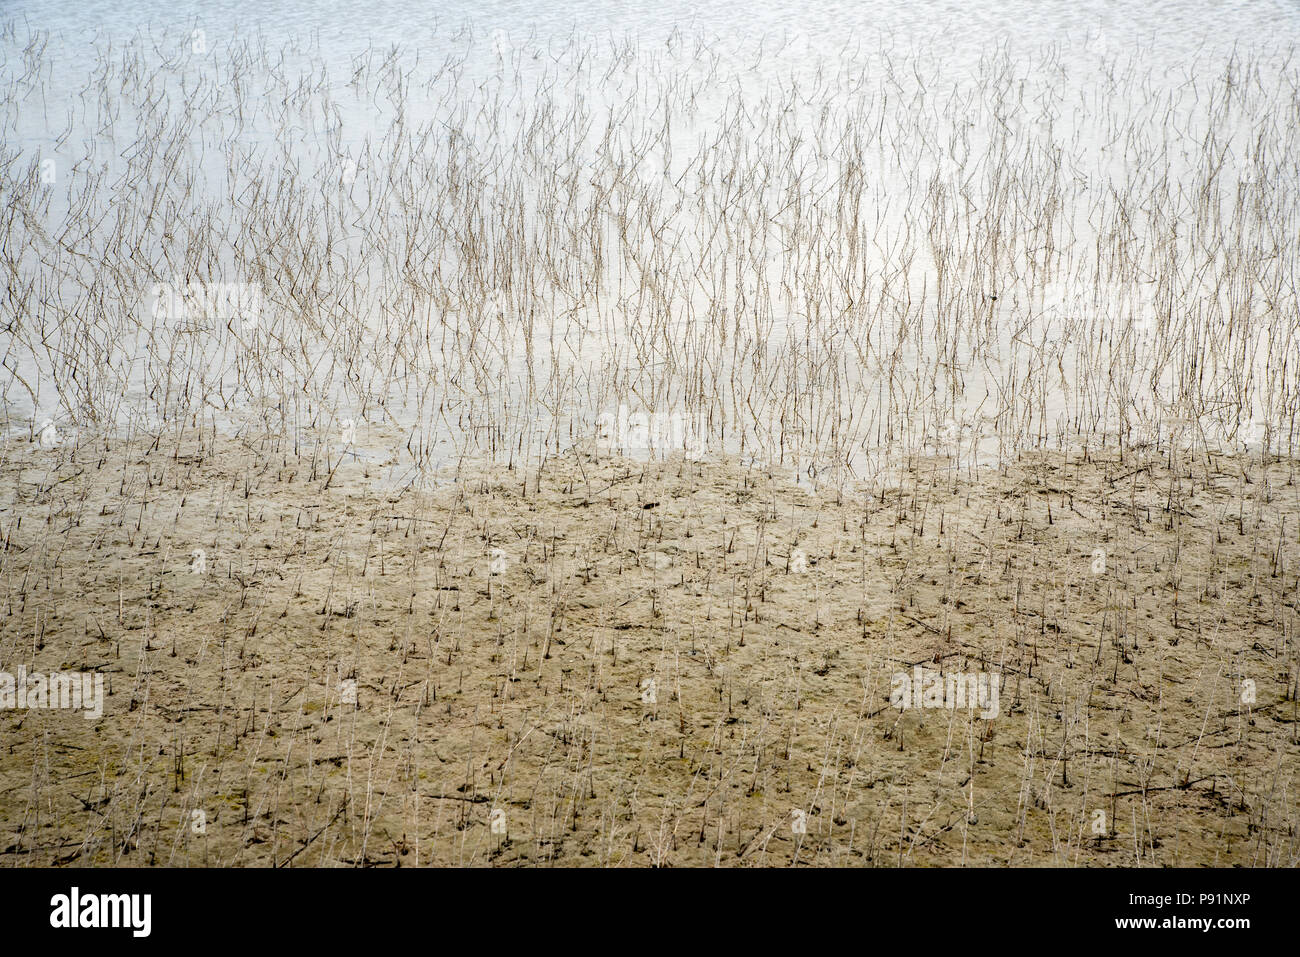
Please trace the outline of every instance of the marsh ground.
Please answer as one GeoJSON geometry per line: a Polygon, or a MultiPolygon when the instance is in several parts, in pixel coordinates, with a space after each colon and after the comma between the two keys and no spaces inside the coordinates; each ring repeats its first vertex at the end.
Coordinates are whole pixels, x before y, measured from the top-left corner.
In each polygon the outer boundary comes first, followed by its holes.
{"type": "Polygon", "coordinates": [[[101,719],[51,709],[0,712],[0,858],[5,864],[230,865],[1295,865],[1300,857],[1296,637],[1300,518],[1294,462],[1197,452],[1087,451],[1030,455],[978,472],[937,457],[907,461],[892,480],[808,492],[784,470],[749,469],[734,459],[642,463],[577,449],[529,467],[464,469],[436,487],[377,486],[372,466],[334,450],[306,458],[281,443],[200,434],[6,446],[0,469],[1,670],[102,671],[107,692],[101,719]],[[1000,674],[999,712],[891,707],[891,676],[914,668],[1000,674]]]}

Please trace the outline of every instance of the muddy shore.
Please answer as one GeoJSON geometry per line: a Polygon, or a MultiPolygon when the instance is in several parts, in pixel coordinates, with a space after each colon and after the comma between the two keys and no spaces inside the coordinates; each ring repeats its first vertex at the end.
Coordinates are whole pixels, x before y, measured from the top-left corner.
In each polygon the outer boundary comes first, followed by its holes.
{"type": "Polygon", "coordinates": [[[640,463],[579,450],[528,467],[466,467],[436,487],[380,487],[366,461],[326,453],[314,464],[278,442],[185,436],[178,444],[85,438],[58,448],[11,442],[0,464],[0,671],[102,673],[102,716],[51,708],[0,709],[0,866],[847,865],[1295,865],[1300,860],[1296,613],[1300,510],[1293,462],[1209,454],[1099,451],[1028,455],[976,473],[939,458],[913,460],[892,485],[855,480],[811,494],[782,469],[750,469],[733,460],[640,463]],[[997,708],[895,706],[895,676],[935,674],[996,680],[997,708]]]}

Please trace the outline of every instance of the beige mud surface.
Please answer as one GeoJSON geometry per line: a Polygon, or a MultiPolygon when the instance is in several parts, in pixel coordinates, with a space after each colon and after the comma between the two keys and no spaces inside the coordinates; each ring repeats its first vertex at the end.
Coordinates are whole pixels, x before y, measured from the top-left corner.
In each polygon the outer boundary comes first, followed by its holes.
{"type": "Polygon", "coordinates": [[[1197,455],[1051,454],[973,474],[919,459],[892,489],[862,485],[813,497],[788,476],[724,462],[643,464],[574,452],[527,469],[486,468],[430,490],[381,488],[348,456],[334,472],[273,444],[210,438],[133,442],[83,440],[77,449],[9,444],[0,471],[0,671],[102,671],[106,695],[100,720],[61,710],[0,711],[0,866],[53,865],[963,865],[1295,865],[1300,858],[1296,644],[1300,503],[1292,465],[1197,455]],[[941,672],[999,672],[1000,714],[890,707],[891,675],[922,663],[941,672]]]}

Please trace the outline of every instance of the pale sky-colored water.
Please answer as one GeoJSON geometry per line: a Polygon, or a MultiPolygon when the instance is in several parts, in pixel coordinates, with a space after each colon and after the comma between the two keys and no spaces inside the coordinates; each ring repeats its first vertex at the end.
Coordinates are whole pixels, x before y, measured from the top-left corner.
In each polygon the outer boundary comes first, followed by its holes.
{"type": "Polygon", "coordinates": [[[684,2],[633,3],[586,0],[565,3],[480,0],[473,2],[304,2],[300,0],[261,0],[255,3],[224,0],[5,0],[3,13],[69,36],[100,30],[127,34],[139,29],[196,26],[217,31],[236,25],[280,36],[319,32],[323,45],[347,47],[359,41],[421,43],[431,39],[436,23],[457,24],[471,19],[479,27],[560,36],[570,31],[630,33],[645,37],[668,33],[675,27],[726,36],[804,31],[813,40],[836,42],[851,34],[882,34],[895,37],[942,36],[945,52],[971,51],[1001,39],[1017,42],[1078,42],[1101,33],[1111,44],[1148,43],[1171,54],[1192,52],[1204,42],[1254,44],[1263,40],[1297,36],[1300,31],[1300,5],[1282,0],[1159,0],[1137,3],[1114,0],[912,0],[892,3],[875,0],[806,0],[796,3],[715,0],[707,4],[684,2]]]}
{"type": "MultiPolygon", "coordinates": [[[[492,77],[498,63],[489,38],[498,30],[510,46],[526,49],[544,65],[547,50],[563,50],[570,36],[636,40],[645,59],[614,77],[606,90],[589,80],[583,94],[613,102],[632,84],[659,71],[670,77],[677,49],[661,56],[655,46],[675,34],[703,38],[724,60],[722,75],[740,81],[753,102],[787,70],[795,76],[811,62],[851,62],[876,70],[880,50],[954,87],[971,82],[985,61],[1000,49],[1008,51],[1013,67],[1065,94],[1057,139],[1065,141],[1076,118],[1089,119],[1068,97],[1081,90],[1094,97],[1108,87],[1098,82],[1112,63],[1139,63],[1150,86],[1133,94],[1136,105],[1146,97],[1177,96],[1206,69],[1213,75],[1233,49],[1258,54],[1284,50],[1300,37],[1300,4],[1263,0],[1224,3],[1164,2],[861,2],[662,4],[588,3],[310,3],[275,0],[259,3],[84,2],[9,0],[0,9],[0,19],[50,33],[48,85],[13,108],[9,146],[70,164],[99,129],[76,126],[93,114],[92,97],[83,97],[92,49],[99,55],[142,36],[162,54],[182,48],[191,31],[201,30],[212,63],[230,43],[260,34],[273,51],[289,45],[289,74],[324,63],[341,117],[343,144],[358,148],[369,136],[379,140],[392,116],[382,98],[350,99],[346,85],[354,60],[365,51],[381,58],[393,44],[417,77],[411,102],[418,121],[444,116],[431,102],[421,102],[419,83],[448,53],[466,48],[460,25],[471,23],[478,42],[471,49],[467,72],[492,77]],[[57,150],[51,143],[64,127],[65,110],[74,131],[57,150]],[[766,60],[753,59],[760,40],[766,60]],[[1034,75],[1029,63],[1049,65],[1034,75]]],[[[1088,134],[1073,153],[1071,173],[1094,189],[1142,178],[1121,157],[1096,148],[1088,134]]],[[[267,151],[280,148],[310,164],[325,136],[309,119],[291,138],[253,123],[241,128],[234,142],[267,151]]],[[[192,147],[188,158],[216,185],[225,172],[216,134],[192,147]]],[[[960,125],[938,91],[926,92],[938,129],[960,125]]],[[[11,46],[0,79],[23,74],[21,59],[11,46]]],[[[116,177],[122,143],[98,145],[116,177]]],[[[1027,137],[1042,135],[1029,118],[1012,117],[1027,137]]],[[[55,196],[53,208],[77,195],[75,183],[55,196]]],[[[689,241],[691,223],[683,217],[670,227],[689,241]]],[[[828,185],[838,175],[833,154],[824,173],[828,185]]],[[[1060,396],[1049,396],[1045,403],[1055,414],[1064,408],[1060,396]]],[[[717,109],[731,89],[720,82],[715,93],[717,109]]],[[[1158,136],[1162,120],[1147,118],[1147,131],[1158,136]]],[[[778,323],[768,344],[778,343],[787,331],[778,323]]],[[[712,135],[707,121],[687,134],[712,135]]],[[[692,154],[689,145],[677,151],[679,165],[692,154]]],[[[900,89],[912,89],[913,77],[902,76],[900,89]]],[[[228,134],[227,119],[212,121],[228,134]]],[[[197,60],[183,70],[203,69],[197,60]]]]}

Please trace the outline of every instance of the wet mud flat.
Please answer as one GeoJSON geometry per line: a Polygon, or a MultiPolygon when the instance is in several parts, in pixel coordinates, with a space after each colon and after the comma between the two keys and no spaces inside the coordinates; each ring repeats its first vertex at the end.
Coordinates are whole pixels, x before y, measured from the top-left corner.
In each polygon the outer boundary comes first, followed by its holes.
{"type": "Polygon", "coordinates": [[[292,444],[196,434],[173,443],[83,438],[59,448],[10,442],[0,463],[0,673],[102,675],[102,713],[40,705],[0,707],[0,858],[4,865],[355,866],[1296,865],[1299,852],[1296,608],[1300,515],[1294,462],[1271,457],[1148,450],[1035,453],[980,471],[941,457],[915,458],[888,481],[852,480],[811,493],[785,470],[749,468],[735,460],[636,462],[580,448],[537,464],[464,466],[435,484],[380,485],[367,462],[343,455],[308,460],[292,444]]]}

